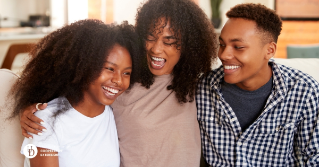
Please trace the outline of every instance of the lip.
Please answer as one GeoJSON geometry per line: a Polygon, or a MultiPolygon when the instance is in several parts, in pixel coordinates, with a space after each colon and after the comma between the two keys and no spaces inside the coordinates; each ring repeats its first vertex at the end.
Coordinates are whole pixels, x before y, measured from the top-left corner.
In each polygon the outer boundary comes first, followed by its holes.
{"type": "Polygon", "coordinates": [[[103,86],[105,87],[118,90],[118,92],[116,93],[112,93],[111,91],[105,90],[102,86],[102,90],[104,94],[108,99],[115,100],[117,96],[119,96],[122,92],[123,91],[119,88],[111,86],[103,86]]]}
{"type": "Polygon", "coordinates": [[[165,58],[154,56],[149,55],[149,59],[150,67],[153,69],[158,70],[162,69],[165,65],[167,60],[165,58]],[[153,60],[153,58],[158,59],[164,59],[164,63],[160,66],[159,66],[153,62],[157,60],[153,60]]]}
{"type": "Polygon", "coordinates": [[[224,70],[224,74],[231,74],[239,70],[241,67],[240,65],[228,64],[223,64],[224,70]],[[235,69],[226,69],[225,66],[233,66],[231,67],[235,69]]]}

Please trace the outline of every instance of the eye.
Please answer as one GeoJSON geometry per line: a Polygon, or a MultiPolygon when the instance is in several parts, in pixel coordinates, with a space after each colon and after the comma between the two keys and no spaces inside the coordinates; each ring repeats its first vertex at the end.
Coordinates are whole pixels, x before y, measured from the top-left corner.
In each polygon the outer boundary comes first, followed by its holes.
{"type": "Polygon", "coordinates": [[[105,69],[107,69],[109,71],[114,72],[114,69],[110,67],[105,67],[105,69]]]}
{"type": "Polygon", "coordinates": [[[148,35],[146,39],[148,41],[155,41],[157,39],[152,35],[148,35]]]}
{"type": "Polygon", "coordinates": [[[131,72],[125,72],[122,74],[129,76],[131,75],[131,72]]]}
{"type": "Polygon", "coordinates": [[[166,45],[170,45],[168,46],[176,45],[178,43],[176,42],[170,42],[172,43],[166,42],[162,42],[166,45]]]}
{"type": "Polygon", "coordinates": [[[234,46],[235,49],[241,49],[245,47],[239,46],[234,46]]]}
{"type": "Polygon", "coordinates": [[[225,45],[220,43],[219,46],[221,47],[225,47],[225,45]]]}

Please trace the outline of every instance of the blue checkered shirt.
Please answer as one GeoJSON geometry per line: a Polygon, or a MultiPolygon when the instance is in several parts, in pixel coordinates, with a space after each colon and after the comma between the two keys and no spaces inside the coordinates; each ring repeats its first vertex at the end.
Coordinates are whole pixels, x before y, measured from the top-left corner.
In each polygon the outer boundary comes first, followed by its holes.
{"type": "Polygon", "coordinates": [[[211,72],[207,77],[202,79],[199,84],[199,91],[196,96],[196,100],[198,111],[198,120],[200,125],[203,155],[210,166],[217,167],[237,166],[272,167],[311,166],[319,166],[319,84],[310,76],[297,70],[269,61],[273,71],[273,86],[272,91],[260,116],[243,132],[234,112],[228,103],[225,101],[221,92],[221,84],[223,80],[223,66],[211,72]]]}

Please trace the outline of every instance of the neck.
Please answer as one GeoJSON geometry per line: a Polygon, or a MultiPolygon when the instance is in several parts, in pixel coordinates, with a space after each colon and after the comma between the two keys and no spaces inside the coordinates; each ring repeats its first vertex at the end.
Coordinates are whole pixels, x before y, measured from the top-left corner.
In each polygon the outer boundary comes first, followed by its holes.
{"type": "Polygon", "coordinates": [[[78,103],[77,104],[73,103],[69,100],[73,108],[82,114],[88,117],[90,117],[92,118],[97,116],[103,113],[105,108],[105,105],[101,104],[99,104],[95,102],[88,98],[84,95],[84,97],[82,101],[78,103]]]}
{"type": "Polygon", "coordinates": [[[257,73],[253,76],[245,81],[240,83],[238,83],[235,85],[244,90],[253,91],[258,89],[264,85],[268,82],[272,75],[272,71],[271,66],[267,64],[267,65],[262,68],[259,73],[257,73]]]}

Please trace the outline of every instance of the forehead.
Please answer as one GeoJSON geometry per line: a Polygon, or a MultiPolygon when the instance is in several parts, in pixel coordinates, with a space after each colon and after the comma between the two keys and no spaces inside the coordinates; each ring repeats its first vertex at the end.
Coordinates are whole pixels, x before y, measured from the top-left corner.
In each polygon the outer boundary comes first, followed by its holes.
{"type": "Polygon", "coordinates": [[[126,60],[130,62],[131,62],[131,57],[129,51],[124,47],[118,44],[115,44],[109,52],[107,57],[107,61],[109,62],[116,63],[118,61],[126,61],[126,60]]]}
{"type": "Polygon", "coordinates": [[[171,24],[170,19],[164,18],[166,17],[163,17],[159,18],[153,21],[151,25],[150,24],[149,33],[155,34],[153,33],[158,34],[163,34],[161,33],[166,34],[173,35],[174,33],[174,31],[172,27],[171,28],[171,24]]]}
{"type": "Polygon", "coordinates": [[[257,30],[256,23],[253,21],[240,18],[230,18],[226,23],[223,28],[221,32],[221,38],[224,40],[241,39],[245,41],[248,41],[252,39],[250,38],[254,38],[259,37],[259,34],[257,30]]]}

